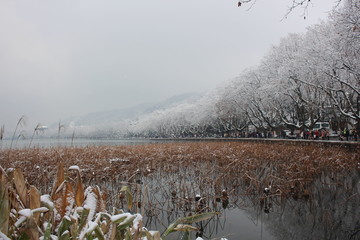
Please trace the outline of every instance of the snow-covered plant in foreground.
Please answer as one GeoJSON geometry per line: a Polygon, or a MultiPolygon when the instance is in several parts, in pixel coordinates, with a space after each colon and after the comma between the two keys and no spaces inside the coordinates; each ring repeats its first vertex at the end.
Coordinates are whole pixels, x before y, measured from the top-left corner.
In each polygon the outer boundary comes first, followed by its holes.
{"type": "MultiPolygon", "coordinates": [[[[143,227],[142,216],[137,213],[133,214],[114,208],[111,214],[107,212],[104,199],[99,187],[87,187],[85,191],[81,180],[79,168],[75,166],[69,168],[70,171],[77,171],[77,179],[74,184],[70,181],[66,179],[63,165],[59,164],[56,180],[51,194],[40,195],[39,191],[34,187],[28,185],[20,168],[7,173],[0,167],[0,239],[91,239],[126,239],[157,240],[161,239],[159,231],[150,231],[143,227]]],[[[170,225],[163,235],[163,239],[172,232],[177,231],[185,231],[183,239],[190,239],[189,232],[196,229],[189,224],[208,219],[217,213],[204,213],[188,217],[179,219],[170,225]]],[[[130,203],[132,198],[130,190],[125,186],[120,190],[126,193],[127,199],[130,203]]]]}

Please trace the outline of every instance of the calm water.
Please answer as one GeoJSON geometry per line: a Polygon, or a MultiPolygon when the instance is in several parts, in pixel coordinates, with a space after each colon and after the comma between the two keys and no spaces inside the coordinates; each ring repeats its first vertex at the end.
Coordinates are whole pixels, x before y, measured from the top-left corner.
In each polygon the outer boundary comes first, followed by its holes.
{"type": "MultiPolygon", "coordinates": [[[[230,240],[252,239],[256,240],[319,239],[360,239],[360,172],[357,168],[353,173],[341,178],[334,179],[334,177],[322,176],[308,188],[312,191],[311,199],[304,199],[293,197],[284,200],[279,197],[268,198],[265,203],[260,204],[258,196],[244,196],[244,194],[237,194],[229,195],[229,203],[225,206],[220,203],[215,206],[213,200],[208,199],[207,205],[214,211],[222,213],[210,220],[195,224],[198,228],[203,230],[201,233],[204,239],[219,239],[223,237],[230,240]]],[[[187,216],[188,211],[181,211],[181,202],[174,203],[170,198],[163,198],[171,195],[168,188],[158,188],[168,180],[174,182],[175,176],[170,176],[166,181],[162,173],[158,179],[142,179],[149,189],[150,197],[153,201],[153,213],[147,212],[148,208],[140,209],[147,227],[151,230],[164,231],[167,226],[179,217],[187,216]],[[179,208],[174,215],[168,209],[179,208]]],[[[39,148],[56,147],[78,147],[106,145],[110,146],[121,145],[132,145],[154,143],[162,141],[134,139],[106,140],[86,139],[34,139],[30,146],[39,148]]],[[[13,148],[24,148],[29,147],[30,139],[13,141],[13,148]]],[[[2,140],[1,149],[10,148],[11,140],[2,140]]],[[[180,235],[170,234],[167,239],[181,239],[180,235]]],[[[192,199],[192,210],[197,203],[192,199]]],[[[192,239],[197,238],[193,232],[192,239]]],[[[102,189],[110,186],[102,185],[102,189]]],[[[120,185],[110,188],[122,187],[120,185]]],[[[239,188],[238,193],[243,192],[239,188]]]]}
{"type": "MultiPolygon", "coordinates": [[[[33,139],[30,145],[30,139],[24,139],[14,140],[12,144],[12,149],[26,148],[30,147],[32,148],[36,147],[37,148],[62,147],[75,147],[96,146],[105,146],[128,145],[134,145],[141,144],[154,143],[157,141],[146,139],[93,139],[79,138],[81,139],[62,138],[58,139],[54,138],[41,138],[39,139],[33,139]]],[[[0,142],[2,149],[6,149],[10,148],[11,140],[6,139],[0,142]]]]}
{"type": "MultiPolygon", "coordinates": [[[[312,194],[307,198],[295,195],[291,195],[284,199],[279,196],[268,197],[261,205],[258,195],[247,196],[243,194],[241,188],[229,195],[229,203],[225,206],[220,202],[215,205],[213,199],[207,199],[206,205],[210,211],[221,212],[219,216],[195,226],[203,231],[203,239],[219,239],[223,237],[233,240],[243,239],[280,240],[294,239],[299,240],[307,239],[326,240],[360,239],[360,173],[356,170],[344,177],[331,177],[324,175],[308,186],[312,194]]],[[[189,214],[179,202],[171,205],[172,200],[168,197],[169,193],[157,192],[158,198],[154,202],[159,204],[154,206],[157,210],[157,216],[151,216],[152,222],[148,225],[150,229],[164,230],[160,222],[167,226],[179,217],[183,217],[189,214]],[[169,217],[169,209],[177,208],[180,214],[175,217],[169,217]]],[[[197,203],[193,199],[190,208],[194,209],[197,203]]],[[[144,219],[150,218],[145,213],[144,219]]],[[[180,239],[174,235],[172,239],[180,239]]],[[[149,189],[153,187],[148,185],[149,189]]]]}

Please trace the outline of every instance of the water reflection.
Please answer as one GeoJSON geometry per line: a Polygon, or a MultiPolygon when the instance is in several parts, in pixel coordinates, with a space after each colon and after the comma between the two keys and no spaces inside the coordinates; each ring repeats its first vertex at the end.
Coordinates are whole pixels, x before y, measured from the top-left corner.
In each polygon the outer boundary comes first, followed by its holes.
{"type": "MultiPolygon", "coordinates": [[[[100,139],[78,138],[73,139],[69,138],[36,138],[32,140],[31,145],[30,144],[31,139],[18,139],[14,140],[12,147],[14,149],[18,149],[31,148],[41,148],[64,147],[76,147],[97,146],[107,146],[130,145],[135,145],[142,144],[155,143],[158,141],[146,139],[100,139]]],[[[6,149],[10,148],[11,144],[11,139],[6,139],[1,141],[0,149],[6,149]]]]}
{"type": "Polygon", "coordinates": [[[308,199],[304,198],[291,197],[280,204],[273,204],[269,213],[270,219],[265,219],[265,223],[269,228],[276,239],[360,239],[360,218],[359,175],[358,171],[346,176],[323,176],[317,179],[315,183],[310,186],[311,194],[308,199]]]}
{"type": "MultiPolygon", "coordinates": [[[[196,214],[202,212],[219,212],[219,215],[209,220],[196,224],[198,231],[192,233],[192,240],[201,235],[204,239],[219,239],[223,237],[230,239],[343,239],[360,239],[360,198],[359,194],[360,184],[359,172],[355,172],[345,175],[341,174],[329,176],[322,174],[315,182],[307,184],[306,191],[297,191],[295,186],[286,193],[281,193],[273,188],[269,193],[249,194],[243,184],[235,179],[228,179],[220,184],[208,180],[213,177],[207,175],[208,179],[198,175],[196,170],[185,169],[179,176],[179,172],[170,173],[158,172],[146,176],[140,173],[135,176],[130,184],[133,190],[134,200],[137,204],[135,211],[140,212],[144,217],[144,222],[147,228],[162,231],[178,218],[196,214]],[[223,190],[219,191],[220,186],[223,190]]],[[[111,198],[115,206],[122,208],[127,206],[124,201],[115,197],[111,198]]],[[[120,186],[119,181],[115,184],[110,182],[106,187],[116,192],[115,185],[120,186]]],[[[180,234],[171,234],[168,239],[180,239],[180,234]]]]}
{"type": "MultiPolygon", "coordinates": [[[[107,147],[75,149],[68,148],[40,149],[32,149],[28,151],[8,151],[13,157],[12,167],[24,167],[32,184],[39,187],[41,193],[51,192],[52,186],[51,181],[55,172],[56,162],[66,158],[69,165],[78,164],[82,165],[81,173],[85,187],[99,185],[101,190],[106,193],[110,213],[112,206],[132,212],[137,212],[143,214],[146,227],[152,230],[164,231],[169,224],[182,217],[204,212],[219,212],[220,214],[210,220],[204,221],[195,226],[199,229],[192,233],[192,239],[199,235],[206,239],[217,239],[224,237],[231,239],[360,239],[359,212],[360,172],[357,153],[346,155],[346,150],[335,149],[327,156],[328,148],[318,151],[317,147],[306,147],[287,148],[283,153],[277,149],[270,151],[262,146],[248,145],[238,148],[231,144],[215,144],[152,144],[131,148],[126,147],[117,149],[107,147]],[[133,200],[132,209],[127,209],[127,198],[121,195],[120,188],[124,185],[128,185],[132,192],[133,200]],[[355,169],[351,174],[340,169],[355,169]],[[322,157],[310,158],[314,152],[322,157]]],[[[76,179],[75,171],[70,171],[68,179],[76,179]]],[[[181,236],[172,233],[167,239],[176,239],[181,236]]],[[[2,161],[8,165],[8,159],[3,157],[2,161]]],[[[86,146],[92,145],[86,140],[86,146]]]]}
{"type": "MultiPolygon", "coordinates": [[[[87,148],[83,151],[72,149],[74,154],[69,154],[69,149],[54,149],[53,153],[46,154],[44,159],[61,159],[65,156],[70,159],[71,165],[77,162],[84,165],[81,172],[85,186],[99,185],[106,194],[109,208],[113,206],[127,211],[142,213],[147,229],[164,231],[169,224],[182,217],[204,212],[219,212],[220,214],[209,220],[196,224],[197,230],[192,233],[192,239],[199,235],[206,239],[218,239],[223,236],[229,239],[360,239],[359,209],[360,175],[357,157],[354,153],[352,160],[333,165],[329,164],[319,168],[310,164],[314,163],[320,165],[328,161],[304,161],[303,166],[309,166],[309,169],[300,168],[297,158],[287,161],[292,155],[281,161],[277,160],[279,155],[273,153],[274,156],[264,161],[257,161],[262,158],[258,151],[253,151],[253,146],[249,147],[247,155],[243,150],[236,151],[227,145],[220,145],[212,150],[208,144],[199,152],[193,151],[200,145],[194,145],[190,152],[189,145],[171,145],[155,144],[150,148],[154,155],[148,155],[147,146],[140,146],[139,149],[147,154],[140,154],[132,149],[123,149],[115,154],[113,148],[87,148]],[[132,209],[127,209],[127,198],[121,195],[120,190],[123,185],[128,185],[132,192],[133,200],[132,209]],[[349,173],[338,170],[346,163],[353,164],[355,158],[355,171],[349,173]],[[292,168],[284,167],[290,164],[292,168]]],[[[45,161],[46,166],[36,165],[35,169],[29,171],[28,179],[33,179],[32,184],[38,186],[41,192],[51,192],[51,180],[54,167],[45,161]]],[[[32,165],[27,169],[35,168],[25,151],[17,151],[19,160],[13,162],[13,166],[23,166],[28,163],[32,165]],[[22,159],[26,155],[26,162],[22,159]]],[[[177,239],[181,236],[172,233],[167,239],[177,239]]],[[[329,161],[337,163],[338,152],[329,161]]],[[[34,148],[31,152],[37,156],[41,151],[34,148]]],[[[69,178],[76,179],[75,171],[71,171],[69,178]]]]}

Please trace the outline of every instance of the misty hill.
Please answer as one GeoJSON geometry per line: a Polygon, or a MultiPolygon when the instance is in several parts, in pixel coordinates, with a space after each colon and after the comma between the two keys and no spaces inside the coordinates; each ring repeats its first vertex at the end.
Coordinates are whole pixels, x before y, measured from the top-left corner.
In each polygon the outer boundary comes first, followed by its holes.
{"type": "Polygon", "coordinates": [[[73,125],[77,126],[84,125],[88,126],[95,125],[118,122],[122,121],[133,120],[145,115],[149,114],[157,110],[165,109],[169,108],[185,103],[192,103],[199,99],[203,95],[198,93],[184,93],[186,94],[176,95],[171,97],[163,101],[154,103],[145,103],[134,106],[127,108],[118,109],[107,111],[95,112],[91,113],[81,116],[76,117],[72,117],[63,122],[64,124],[69,125],[73,125]]]}

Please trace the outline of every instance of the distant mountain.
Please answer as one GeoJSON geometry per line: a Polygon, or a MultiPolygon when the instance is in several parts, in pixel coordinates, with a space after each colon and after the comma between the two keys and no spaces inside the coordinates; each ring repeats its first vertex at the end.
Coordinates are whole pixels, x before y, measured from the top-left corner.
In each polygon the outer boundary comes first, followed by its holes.
{"type": "Polygon", "coordinates": [[[184,93],[186,94],[176,95],[171,97],[163,101],[155,103],[145,103],[131,107],[127,108],[117,109],[109,111],[94,112],[82,116],[74,117],[68,119],[62,122],[66,125],[87,126],[111,123],[125,121],[129,120],[130,121],[151,113],[157,110],[166,109],[180,104],[187,103],[192,103],[199,99],[203,95],[198,93],[184,93]]]}

